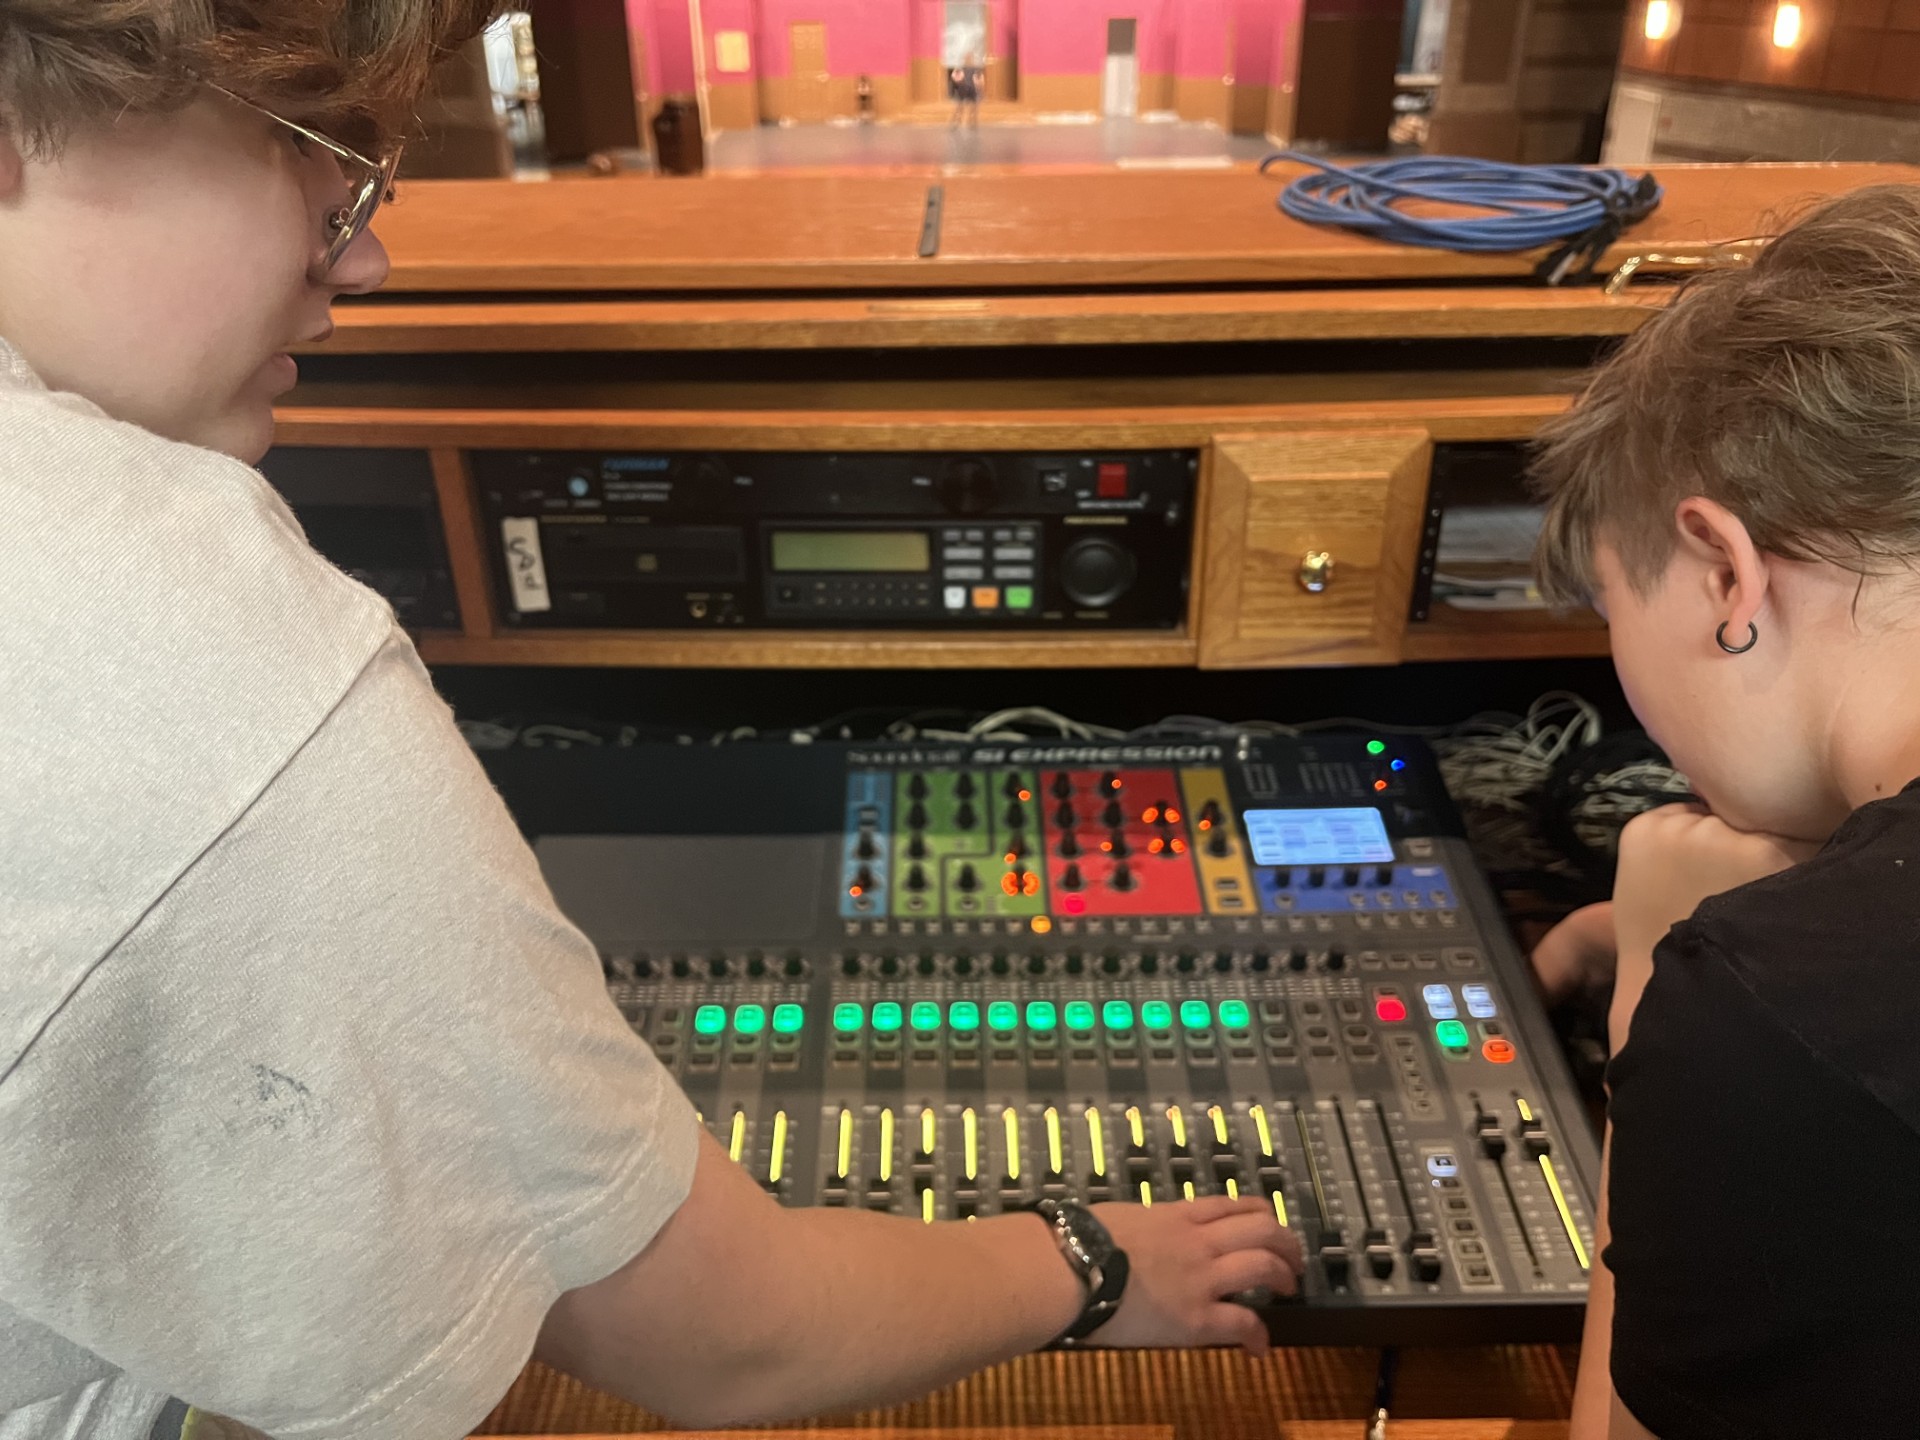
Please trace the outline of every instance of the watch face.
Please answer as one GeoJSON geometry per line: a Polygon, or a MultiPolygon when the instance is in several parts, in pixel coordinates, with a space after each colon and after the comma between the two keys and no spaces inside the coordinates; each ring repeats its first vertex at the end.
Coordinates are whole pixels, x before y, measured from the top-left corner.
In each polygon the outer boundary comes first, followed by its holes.
{"type": "Polygon", "coordinates": [[[1090,1265],[1103,1266],[1114,1250],[1112,1238],[1104,1225],[1087,1209],[1076,1204],[1060,1206],[1064,1232],[1076,1249],[1090,1265]]]}

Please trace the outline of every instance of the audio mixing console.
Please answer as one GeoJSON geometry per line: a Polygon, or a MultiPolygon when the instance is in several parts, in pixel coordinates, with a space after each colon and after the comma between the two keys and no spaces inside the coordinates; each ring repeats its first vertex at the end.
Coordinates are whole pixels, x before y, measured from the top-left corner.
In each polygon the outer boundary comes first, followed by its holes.
{"type": "Polygon", "coordinates": [[[1439,1343],[1572,1338],[1593,1256],[1596,1148],[1556,1044],[1423,747],[1366,738],[1228,738],[1171,743],[649,747],[581,753],[501,752],[487,761],[531,835],[558,902],[601,949],[613,997],[741,1164],[785,1204],[866,1207],[946,1223],[1059,1196],[1150,1205],[1221,1192],[1263,1198],[1304,1238],[1310,1260],[1301,1298],[1262,1307],[1274,1338],[1287,1343],[1439,1343]]]}

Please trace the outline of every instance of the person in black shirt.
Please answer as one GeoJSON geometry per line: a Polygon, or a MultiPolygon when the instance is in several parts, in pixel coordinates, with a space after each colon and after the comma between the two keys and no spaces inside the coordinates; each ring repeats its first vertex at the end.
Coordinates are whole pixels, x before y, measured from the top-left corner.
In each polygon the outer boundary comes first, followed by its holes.
{"type": "Polygon", "coordinates": [[[1610,926],[1617,952],[1602,1266],[1594,1270],[1572,1440],[1764,1440],[1768,1437],[1909,1437],[1920,1433],[1911,1380],[1920,1358],[1920,1015],[1920,419],[1920,187],[1887,185],[1833,200],[1772,241],[1749,267],[1702,276],[1603,365],[1579,403],[1544,433],[1535,472],[1549,505],[1538,561],[1543,591],[1561,602],[1588,597],[1608,617],[1617,672],[1636,714],[1691,781],[1700,804],[1655,810],[1626,827],[1612,907],[1584,914],[1542,943],[1542,973],[1575,974],[1606,947],[1594,937],[1610,926]]]}

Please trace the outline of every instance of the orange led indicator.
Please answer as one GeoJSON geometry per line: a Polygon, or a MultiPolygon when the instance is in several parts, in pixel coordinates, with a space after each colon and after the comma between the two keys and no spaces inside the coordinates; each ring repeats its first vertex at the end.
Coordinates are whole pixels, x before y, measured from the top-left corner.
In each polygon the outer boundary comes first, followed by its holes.
{"type": "Polygon", "coordinates": [[[1034,916],[1030,922],[1030,928],[1036,934],[1048,934],[1052,928],[1052,922],[1049,916],[1034,916]]]}
{"type": "Polygon", "coordinates": [[[1142,824],[1152,824],[1159,820],[1161,813],[1159,807],[1150,807],[1142,813],[1142,824]]]}
{"type": "Polygon", "coordinates": [[[1171,841],[1171,848],[1173,853],[1177,855],[1181,855],[1187,852],[1188,847],[1185,841],[1177,837],[1171,841]]]}
{"type": "Polygon", "coordinates": [[[1003,876],[1001,881],[1003,892],[1009,896],[1017,895],[1019,888],[1019,879],[1014,873],[1010,872],[1003,876]]]}
{"type": "Polygon", "coordinates": [[[1102,841],[1100,847],[1103,852],[1111,852],[1113,848],[1112,841],[1102,841]]]}
{"type": "Polygon", "coordinates": [[[1022,788],[1018,793],[1018,800],[1023,803],[1029,802],[1032,798],[1032,792],[1028,789],[1022,788]]]}
{"type": "Polygon", "coordinates": [[[1164,819],[1167,824],[1172,825],[1179,824],[1181,820],[1181,815],[1177,810],[1170,807],[1164,811],[1164,819]]]}
{"type": "Polygon", "coordinates": [[[858,885],[850,886],[849,893],[852,898],[860,898],[864,893],[864,887],[858,885]]]}
{"type": "Polygon", "coordinates": [[[1037,872],[1025,872],[1022,882],[1022,893],[1029,897],[1037,895],[1040,889],[1040,880],[1037,872]]]}
{"type": "Polygon", "coordinates": [[[1213,827],[1213,821],[1203,818],[1198,822],[1197,827],[1202,833],[1210,831],[1213,827]]]}
{"type": "Polygon", "coordinates": [[[1374,789],[1378,792],[1384,792],[1388,787],[1388,782],[1384,779],[1379,779],[1374,782],[1374,789]]]}
{"type": "Polygon", "coordinates": [[[1166,848],[1166,843],[1161,837],[1155,837],[1149,844],[1148,848],[1150,853],[1157,854],[1162,853],[1166,848]]]}

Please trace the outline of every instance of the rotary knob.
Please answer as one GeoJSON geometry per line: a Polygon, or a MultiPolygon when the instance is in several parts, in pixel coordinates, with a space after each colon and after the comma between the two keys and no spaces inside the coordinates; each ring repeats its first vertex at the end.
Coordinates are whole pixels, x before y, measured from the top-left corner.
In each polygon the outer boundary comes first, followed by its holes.
{"type": "Polygon", "coordinates": [[[1063,553],[1060,562],[1060,582],[1067,597],[1080,607],[1093,609],[1106,608],[1129,590],[1137,576],[1137,563],[1133,554],[1109,540],[1098,537],[1077,541],[1063,553]]]}
{"type": "Polygon", "coordinates": [[[997,481],[992,467],[985,459],[969,458],[952,461],[947,465],[938,482],[938,494],[944,506],[953,513],[971,515],[984,513],[992,508],[997,492],[997,481]]]}

